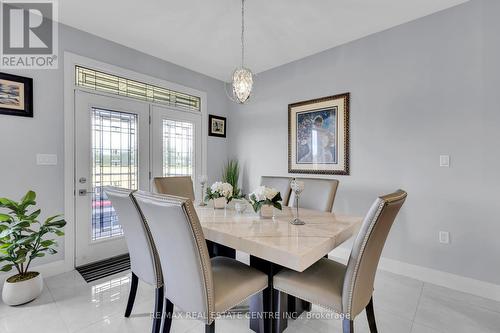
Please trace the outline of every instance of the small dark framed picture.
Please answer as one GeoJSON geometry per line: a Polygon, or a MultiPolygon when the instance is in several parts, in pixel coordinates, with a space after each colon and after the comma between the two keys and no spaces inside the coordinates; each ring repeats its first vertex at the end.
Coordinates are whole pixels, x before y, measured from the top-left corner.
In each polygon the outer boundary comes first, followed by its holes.
{"type": "Polygon", "coordinates": [[[223,137],[224,139],[226,136],[226,118],[224,117],[217,116],[213,115],[209,115],[209,136],[223,137]]]}
{"type": "Polygon", "coordinates": [[[33,117],[33,82],[32,78],[23,77],[4,73],[0,73],[0,114],[29,117],[33,117]]]}

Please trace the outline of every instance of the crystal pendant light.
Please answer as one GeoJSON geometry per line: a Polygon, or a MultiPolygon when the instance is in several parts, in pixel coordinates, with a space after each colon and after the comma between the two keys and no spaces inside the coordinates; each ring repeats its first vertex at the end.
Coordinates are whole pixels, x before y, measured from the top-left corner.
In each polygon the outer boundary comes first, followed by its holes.
{"type": "Polygon", "coordinates": [[[253,84],[253,75],[250,69],[244,67],[244,60],[245,44],[244,35],[245,31],[244,18],[244,4],[245,0],[242,0],[242,8],[241,12],[242,16],[241,35],[241,67],[235,69],[232,76],[232,83],[233,97],[235,102],[242,104],[246,102],[250,96],[252,92],[253,84]]]}

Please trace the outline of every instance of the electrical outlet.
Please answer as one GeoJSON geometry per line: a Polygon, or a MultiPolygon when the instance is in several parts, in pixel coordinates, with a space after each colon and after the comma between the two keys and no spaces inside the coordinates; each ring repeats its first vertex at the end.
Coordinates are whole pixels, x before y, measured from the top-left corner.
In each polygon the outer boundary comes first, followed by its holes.
{"type": "Polygon", "coordinates": [[[449,244],[450,242],[450,236],[449,232],[445,231],[440,231],[439,234],[439,242],[442,244],[449,244]]]}
{"type": "Polygon", "coordinates": [[[440,155],[440,167],[450,167],[450,156],[448,155],[440,155]]]}

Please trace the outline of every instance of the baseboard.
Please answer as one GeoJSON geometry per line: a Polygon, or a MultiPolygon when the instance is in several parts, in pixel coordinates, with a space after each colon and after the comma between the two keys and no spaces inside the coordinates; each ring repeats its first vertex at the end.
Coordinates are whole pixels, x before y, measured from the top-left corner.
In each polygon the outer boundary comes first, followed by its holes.
{"type": "MultiPolygon", "coordinates": [[[[410,264],[392,259],[386,258],[381,258],[379,265],[379,269],[419,280],[425,282],[430,283],[463,292],[497,301],[500,301],[500,285],[461,276],[421,266],[410,264]]],[[[328,255],[346,264],[350,254],[350,250],[342,248],[337,248],[328,255]]]]}
{"type": "MultiPolygon", "coordinates": [[[[32,266],[34,267],[29,269],[31,270],[39,272],[43,275],[44,279],[45,278],[66,272],[68,271],[67,265],[66,265],[64,260],[59,260],[52,262],[36,266],[32,266]]],[[[5,272],[0,273],[0,285],[3,285],[5,279],[10,276],[16,274],[14,270],[9,271],[11,272],[5,272]]]]}

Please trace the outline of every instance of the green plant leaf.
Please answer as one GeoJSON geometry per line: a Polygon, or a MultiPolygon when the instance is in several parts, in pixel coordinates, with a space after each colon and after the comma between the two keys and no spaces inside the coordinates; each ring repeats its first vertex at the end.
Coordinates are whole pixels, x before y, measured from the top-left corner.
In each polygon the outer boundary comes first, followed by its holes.
{"type": "Polygon", "coordinates": [[[55,242],[54,240],[45,240],[41,242],[40,241],[40,245],[44,247],[47,247],[52,245],[56,243],[55,242]]]}
{"type": "Polygon", "coordinates": [[[239,172],[239,163],[238,161],[233,159],[228,161],[227,162],[223,168],[222,173],[222,181],[231,184],[233,188],[233,191],[232,196],[236,198],[240,197],[240,189],[238,188],[239,172]]]}
{"type": "Polygon", "coordinates": [[[8,222],[12,221],[12,217],[10,215],[6,214],[2,214],[4,213],[0,214],[0,222],[8,222]]]}
{"type": "Polygon", "coordinates": [[[13,266],[12,264],[7,264],[3,266],[0,270],[0,271],[4,272],[7,272],[11,270],[13,266]]]}
{"type": "Polygon", "coordinates": [[[37,210],[30,214],[27,218],[29,220],[34,220],[40,215],[41,211],[39,208],[38,210],[37,210]]]}
{"type": "Polygon", "coordinates": [[[57,218],[59,218],[63,216],[62,214],[57,214],[59,215],[56,215],[49,217],[45,220],[45,223],[48,223],[56,219],[57,218]]]}
{"type": "Polygon", "coordinates": [[[19,207],[17,203],[12,200],[5,198],[0,198],[0,207],[5,207],[10,209],[15,212],[16,211],[17,211],[19,207]]]}
{"type": "Polygon", "coordinates": [[[34,234],[22,238],[14,242],[14,244],[19,245],[24,245],[28,244],[33,243],[36,241],[37,236],[38,235],[34,234]]]}
{"type": "Polygon", "coordinates": [[[15,245],[14,245],[10,243],[6,243],[2,245],[2,248],[0,248],[0,253],[2,253],[8,255],[9,255],[12,250],[14,249],[15,245]],[[3,247],[4,246],[6,247],[3,247]]]}
{"type": "Polygon", "coordinates": [[[33,191],[31,190],[27,192],[25,196],[21,199],[21,203],[24,204],[30,203],[35,201],[36,197],[36,193],[33,191]]]}
{"type": "Polygon", "coordinates": [[[18,257],[14,262],[17,264],[21,264],[25,262],[26,262],[26,256],[20,256],[22,257],[18,257]]]}
{"type": "Polygon", "coordinates": [[[0,239],[5,237],[8,236],[14,232],[14,230],[12,229],[5,229],[7,230],[3,230],[0,234],[0,239]]]}
{"type": "Polygon", "coordinates": [[[11,229],[20,228],[25,228],[30,227],[31,223],[31,221],[28,221],[24,220],[13,224],[11,227],[11,229]]]}
{"type": "Polygon", "coordinates": [[[56,220],[58,221],[53,221],[47,222],[47,220],[44,224],[44,226],[50,227],[54,227],[61,228],[65,226],[66,225],[66,221],[64,220],[56,220]]]}
{"type": "MultiPolygon", "coordinates": [[[[262,207],[263,202],[256,202],[254,199],[252,206],[255,212],[259,212],[262,207]]],[[[254,198],[255,200],[255,197],[254,198]]]]}

